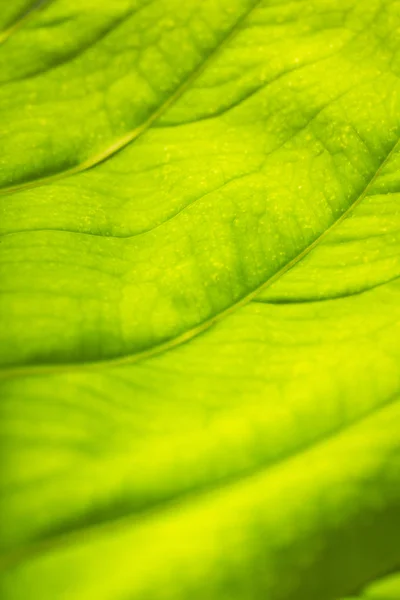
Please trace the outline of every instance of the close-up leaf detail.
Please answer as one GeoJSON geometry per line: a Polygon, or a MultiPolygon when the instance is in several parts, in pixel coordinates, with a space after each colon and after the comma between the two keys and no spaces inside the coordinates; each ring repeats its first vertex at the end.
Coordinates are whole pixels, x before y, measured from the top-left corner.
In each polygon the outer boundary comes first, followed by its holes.
{"type": "Polygon", "coordinates": [[[0,500],[1,599],[15,600],[400,600],[400,0],[0,0],[0,421],[1,453],[0,500]]]}

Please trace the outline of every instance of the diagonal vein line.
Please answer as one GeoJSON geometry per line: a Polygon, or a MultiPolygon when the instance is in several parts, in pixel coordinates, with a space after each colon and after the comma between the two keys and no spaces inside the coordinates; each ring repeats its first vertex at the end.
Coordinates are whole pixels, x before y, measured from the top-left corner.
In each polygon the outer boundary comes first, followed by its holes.
{"type": "Polygon", "coordinates": [[[100,42],[106,38],[120,26],[134,16],[140,11],[147,8],[155,0],[149,0],[149,3],[141,5],[138,9],[131,9],[111,22],[107,28],[101,31],[97,37],[66,57],[59,59],[57,63],[51,65],[46,68],[31,72],[22,76],[18,76],[1,81],[0,83],[6,85],[13,84],[18,81],[25,81],[36,78],[37,76],[47,74],[60,68],[77,58],[83,56],[100,42]]]}
{"type": "Polygon", "coordinates": [[[148,130],[156,120],[162,116],[172,105],[176,103],[183,94],[203,72],[209,64],[218,54],[240,31],[244,23],[247,19],[260,4],[264,0],[257,0],[236,22],[227,32],[222,39],[206,57],[201,64],[196,67],[180,84],[176,89],[143,123],[120,138],[103,150],[79,164],[70,168],[51,175],[0,189],[0,196],[48,184],[79,173],[89,169],[105,161],[122,149],[136,140],[148,130]]]}
{"type": "Polygon", "coordinates": [[[55,0],[36,0],[18,19],[5,30],[0,32],[0,44],[2,44],[8,40],[13,34],[27,23],[27,22],[33,18],[38,11],[43,9],[52,2],[55,0]]]}
{"type": "Polygon", "coordinates": [[[364,295],[371,291],[381,288],[390,283],[393,283],[400,279],[400,274],[387,279],[388,280],[383,281],[362,289],[346,293],[339,293],[335,295],[330,295],[326,297],[296,298],[289,298],[281,297],[270,299],[266,299],[257,297],[253,299],[253,302],[260,304],[271,305],[279,305],[310,304],[319,304],[322,302],[332,302],[336,300],[342,300],[364,295]]]}
{"type": "Polygon", "coordinates": [[[15,366],[0,369],[0,379],[6,379],[21,376],[54,374],[70,371],[97,369],[107,366],[111,367],[129,365],[173,349],[193,339],[249,303],[259,294],[274,283],[303,260],[322,243],[332,230],[339,226],[357,207],[367,195],[369,190],[399,146],[400,146],[400,137],[395,143],[356,199],[350,205],[338,218],[309,245],[273,275],[259,286],[230,306],[203,322],[185,332],[145,350],[115,358],[95,360],[90,362],[72,363],[66,363],[59,365],[49,364],[37,365],[15,366]]]}
{"type": "Polygon", "coordinates": [[[150,518],[167,509],[179,510],[185,504],[192,502],[198,498],[202,498],[231,488],[238,484],[251,480],[263,474],[267,471],[275,472],[282,468],[286,463],[293,461],[333,441],[339,437],[344,436],[353,430],[390,409],[399,402],[398,392],[387,398],[378,405],[353,418],[346,423],[340,424],[293,448],[270,462],[262,462],[245,470],[239,471],[207,485],[177,492],[174,496],[157,501],[150,506],[100,521],[80,526],[62,533],[56,534],[43,540],[37,540],[15,549],[3,553],[0,557],[0,572],[25,560],[44,553],[82,541],[86,541],[94,536],[103,534],[136,520],[150,518]]]}

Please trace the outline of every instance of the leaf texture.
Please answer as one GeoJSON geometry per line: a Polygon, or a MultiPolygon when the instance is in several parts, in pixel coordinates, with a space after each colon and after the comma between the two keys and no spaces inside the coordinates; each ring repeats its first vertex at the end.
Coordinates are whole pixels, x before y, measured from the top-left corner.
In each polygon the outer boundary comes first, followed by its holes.
{"type": "Polygon", "coordinates": [[[0,115],[2,126],[0,249],[0,361],[2,461],[1,498],[2,597],[6,600],[125,600],[283,600],[400,599],[393,575],[386,588],[370,584],[400,565],[400,41],[400,3],[395,0],[260,0],[146,0],[95,1],[55,0],[44,5],[21,5],[1,19],[5,33],[0,52],[0,115]]]}

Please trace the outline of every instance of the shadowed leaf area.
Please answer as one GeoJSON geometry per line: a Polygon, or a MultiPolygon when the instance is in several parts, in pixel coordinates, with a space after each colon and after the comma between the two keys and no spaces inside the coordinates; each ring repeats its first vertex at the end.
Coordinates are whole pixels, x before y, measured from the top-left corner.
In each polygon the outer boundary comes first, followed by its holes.
{"type": "Polygon", "coordinates": [[[399,600],[400,514],[400,0],[50,0],[46,2],[0,0],[0,401],[1,471],[0,475],[1,597],[5,600],[399,600]]]}

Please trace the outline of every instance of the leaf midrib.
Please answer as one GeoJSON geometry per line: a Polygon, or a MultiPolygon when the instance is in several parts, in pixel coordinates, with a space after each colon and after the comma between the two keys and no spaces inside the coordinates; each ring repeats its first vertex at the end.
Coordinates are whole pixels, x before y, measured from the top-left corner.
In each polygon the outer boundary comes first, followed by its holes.
{"type": "Polygon", "coordinates": [[[310,244],[267,280],[231,305],[213,316],[179,335],[166,341],[141,351],[113,358],[73,363],[12,366],[0,369],[0,380],[21,376],[54,374],[72,371],[98,369],[106,366],[113,367],[133,364],[139,361],[153,357],[188,342],[249,303],[259,294],[281,278],[285,274],[297,265],[322,243],[325,238],[349,216],[364,199],[367,195],[368,191],[392,156],[400,145],[400,138],[398,138],[365,186],[363,190],[342,214],[310,244]]]}

